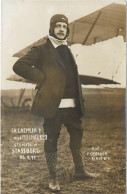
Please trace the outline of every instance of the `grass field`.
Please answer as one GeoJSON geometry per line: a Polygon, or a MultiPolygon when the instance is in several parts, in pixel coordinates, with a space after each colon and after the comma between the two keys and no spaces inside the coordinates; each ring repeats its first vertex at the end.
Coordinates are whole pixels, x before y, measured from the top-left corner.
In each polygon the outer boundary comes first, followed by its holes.
{"type": "MultiPolygon", "coordinates": [[[[83,125],[84,131],[82,151],[85,167],[88,171],[100,173],[100,177],[92,180],[79,181],[75,182],[72,179],[72,174],[74,170],[71,156],[68,144],[69,144],[69,136],[64,126],[62,126],[61,133],[58,144],[58,159],[57,170],[61,188],[61,194],[125,194],[125,89],[111,89],[107,88],[101,89],[87,89],[83,88],[83,94],[85,97],[85,102],[86,112],[83,118],[83,125]],[[92,158],[89,154],[99,152],[103,157],[92,158]]],[[[10,108],[2,106],[2,126],[1,130],[2,150],[1,154],[2,160],[2,194],[47,194],[51,192],[48,189],[48,173],[45,160],[43,148],[44,140],[35,139],[34,141],[30,140],[14,140],[14,136],[20,136],[20,133],[16,134],[12,133],[12,128],[41,128],[42,130],[41,134],[43,135],[43,126],[42,128],[43,119],[31,115],[29,110],[11,107],[10,108]],[[26,159],[19,159],[20,154],[13,154],[12,149],[17,142],[20,143],[26,143],[37,144],[40,154],[35,154],[37,159],[32,160],[31,156],[34,154],[25,154],[26,159]]],[[[2,99],[6,105],[10,100],[10,96],[15,99],[19,97],[13,92],[7,91],[2,93],[2,99]]],[[[22,146],[17,148],[24,147],[22,146]]]]}

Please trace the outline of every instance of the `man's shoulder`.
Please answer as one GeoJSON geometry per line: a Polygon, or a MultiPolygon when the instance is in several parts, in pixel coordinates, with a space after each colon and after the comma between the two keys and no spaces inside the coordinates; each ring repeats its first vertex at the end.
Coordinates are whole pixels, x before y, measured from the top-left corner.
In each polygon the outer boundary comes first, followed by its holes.
{"type": "Polygon", "coordinates": [[[34,45],[30,48],[35,48],[39,50],[40,50],[44,49],[47,45],[47,41],[45,39],[45,42],[36,44],[37,45],[34,45]]]}
{"type": "Polygon", "coordinates": [[[32,47],[33,48],[37,48],[39,50],[46,49],[47,47],[48,45],[48,47],[51,46],[51,43],[49,39],[48,38],[44,38],[46,39],[42,42],[44,43],[40,42],[32,47]]]}

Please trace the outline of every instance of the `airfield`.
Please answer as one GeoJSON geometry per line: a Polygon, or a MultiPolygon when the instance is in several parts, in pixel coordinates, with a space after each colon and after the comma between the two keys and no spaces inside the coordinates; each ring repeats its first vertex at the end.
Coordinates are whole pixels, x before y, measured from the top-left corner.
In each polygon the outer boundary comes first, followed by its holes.
{"type": "MultiPolygon", "coordinates": [[[[61,132],[58,144],[58,163],[57,165],[58,177],[61,187],[61,194],[124,194],[125,192],[125,113],[125,88],[101,88],[96,89],[90,88],[83,88],[83,93],[85,100],[85,114],[82,119],[83,123],[84,133],[82,145],[83,160],[85,164],[85,168],[90,172],[100,173],[100,177],[91,180],[79,181],[74,182],[72,178],[72,174],[74,170],[72,159],[69,148],[69,136],[64,126],[62,126],[61,132]]],[[[19,95],[19,90],[2,90],[1,94],[2,100],[1,109],[1,117],[2,121],[1,134],[2,148],[1,152],[2,168],[2,194],[46,194],[50,193],[48,186],[48,171],[46,165],[43,148],[44,140],[36,137],[43,137],[43,119],[30,114],[30,104],[26,104],[26,107],[17,106],[19,95]],[[30,128],[41,129],[40,132],[34,133],[21,133],[21,128],[30,128]],[[37,135],[32,139],[16,139],[15,137],[19,138],[22,135],[37,135]],[[26,148],[35,148],[40,153],[30,152],[30,149],[23,151],[26,148]],[[20,133],[14,132],[13,128],[20,129],[20,133]],[[17,148],[17,152],[13,152],[13,148],[17,148]]],[[[32,90],[27,90],[23,98],[27,98],[34,95],[32,90]]]]}

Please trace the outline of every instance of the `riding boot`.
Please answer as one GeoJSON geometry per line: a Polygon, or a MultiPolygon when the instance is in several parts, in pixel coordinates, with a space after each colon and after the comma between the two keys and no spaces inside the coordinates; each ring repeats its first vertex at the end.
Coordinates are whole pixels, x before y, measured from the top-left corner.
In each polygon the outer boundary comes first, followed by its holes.
{"type": "Polygon", "coordinates": [[[73,178],[75,180],[81,180],[90,178],[94,178],[98,176],[98,174],[94,173],[90,173],[85,170],[84,167],[82,159],[81,149],[74,149],[76,150],[71,150],[72,155],[75,168],[75,170],[73,178]]]}
{"type": "Polygon", "coordinates": [[[57,152],[53,153],[51,153],[45,152],[46,159],[47,165],[49,172],[50,177],[49,188],[53,191],[59,191],[60,189],[60,187],[58,181],[56,179],[56,171],[57,157],[57,152]]]}

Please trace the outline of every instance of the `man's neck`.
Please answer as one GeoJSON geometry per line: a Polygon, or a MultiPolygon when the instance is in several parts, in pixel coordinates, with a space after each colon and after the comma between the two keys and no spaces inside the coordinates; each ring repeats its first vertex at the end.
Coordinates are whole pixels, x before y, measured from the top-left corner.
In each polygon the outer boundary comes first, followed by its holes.
{"type": "Polygon", "coordinates": [[[52,36],[49,35],[48,37],[55,48],[56,48],[61,45],[67,45],[67,39],[63,40],[61,40],[57,39],[52,36]]]}

